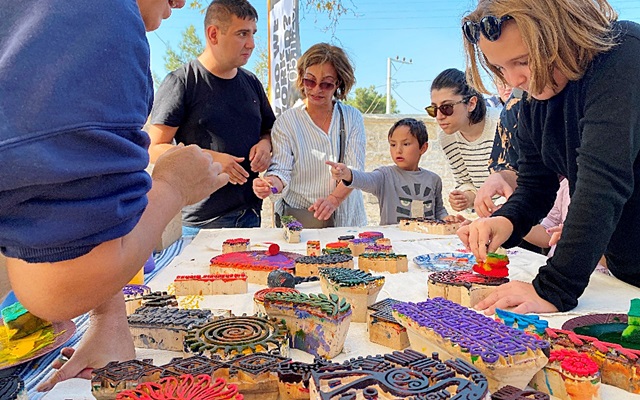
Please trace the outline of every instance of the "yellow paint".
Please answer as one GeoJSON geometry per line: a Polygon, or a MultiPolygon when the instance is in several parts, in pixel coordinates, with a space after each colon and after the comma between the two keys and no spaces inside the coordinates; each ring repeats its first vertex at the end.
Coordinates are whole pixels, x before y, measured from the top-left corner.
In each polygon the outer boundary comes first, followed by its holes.
{"type": "Polygon", "coordinates": [[[13,340],[8,340],[8,329],[4,326],[0,324],[0,368],[8,366],[24,360],[31,357],[37,352],[47,346],[51,345],[60,334],[65,333],[63,331],[55,335],[53,327],[47,327],[21,339],[13,340]]]}
{"type": "MultiPolygon", "coordinates": [[[[175,296],[178,303],[178,307],[182,309],[200,309],[200,302],[204,300],[204,295],[190,295],[188,296],[175,296]]],[[[172,283],[168,285],[167,292],[170,295],[175,295],[175,285],[172,283]]]]}

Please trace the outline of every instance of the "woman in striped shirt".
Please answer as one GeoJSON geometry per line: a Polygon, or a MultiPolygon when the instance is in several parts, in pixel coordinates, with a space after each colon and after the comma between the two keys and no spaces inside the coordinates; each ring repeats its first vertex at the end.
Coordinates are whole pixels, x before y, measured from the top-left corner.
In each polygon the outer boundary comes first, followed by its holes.
{"type": "Polygon", "coordinates": [[[487,108],[483,97],[467,83],[465,75],[462,71],[452,68],[441,72],[433,81],[431,87],[431,105],[426,108],[429,115],[435,118],[441,129],[439,141],[448,159],[456,181],[456,189],[450,193],[449,200],[452,210],[461,211],[473,206],[477,191],[489,175],[488,164],[492,148],[499,116],[499,110],[487,108]]]}
{"type": "Polygon", "coordinates": [[[365,133],[363,117],[358,110],[339,101],[344,100],[355,82],[354,70],[347,56],[341,48],[321,42],[309,48],[298,61],[296,84],[303,98],[303,104],[285,111],[275,122],[271,134],[273,150],[272,162],[263,178],[254,179],[253,190],[260,199],[272,195],[272,189],[279,194],[274,207],[277,215],[295,215],[305,227],[348,226],[366,226],[366,218],[362,193],[332,179],[330,169],[324,161],[342,162],[357,170],[363,170],[365,157],[365,133]],[[341,126],[344,126],[344,139],[343,160],[339,160],[341,152],[341,126]]]}

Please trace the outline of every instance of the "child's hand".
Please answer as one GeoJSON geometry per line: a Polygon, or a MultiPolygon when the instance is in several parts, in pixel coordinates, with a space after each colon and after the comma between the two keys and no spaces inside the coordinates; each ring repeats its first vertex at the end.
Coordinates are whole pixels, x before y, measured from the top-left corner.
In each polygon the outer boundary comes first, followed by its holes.
{"type": "Polygon", "coordinates": [[[563,223],[559,225],[548,229],[545,231],[551,236],[549,242],[549,246],[553,246],[557,244],[561,237],[563,227],[563,223]]]}
{"type": "Polygon", "coordinates": [[[460,223],[466,225],[468,225],[471,221],[466,219],[465,217],[459,214],[455,215],[448,215],[443,218],[444,221],[449,222],[460,223]]]}
{"type": "Polygon", "coordinates": [[[459,190],[454,190],[450,192],[449,198],[450,204],[453,210],[457,211],[461,211],[471,207],[473,204],[473,199],[470,198],[469,192],[463,192],[459,190]]]}
{"type": "Polygon", "coordinates": [[[324,163],[331,166],[331,172],[333,179],[339,182],[343,180],[347,182],[351,182],[352,178],[352,174],[350,169],[345,164],[341,163],[337,163],[329,161],[327,161],[324,163]]]}

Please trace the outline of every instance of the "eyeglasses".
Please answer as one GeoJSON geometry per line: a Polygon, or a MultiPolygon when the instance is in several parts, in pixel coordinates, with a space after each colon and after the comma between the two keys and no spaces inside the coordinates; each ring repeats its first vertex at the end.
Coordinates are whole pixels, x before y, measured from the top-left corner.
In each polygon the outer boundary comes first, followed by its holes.
{"type": "Polygon", "coordinates": [[[444,104],[439,106],[431,105],[424,108],[430,117],[436,117],[438,111],[445,116],[451,116],[454,111],[454,106],[461,103],[465,103],[468,101],[468,97],[457,102],[452,103],[448,104],[444,104]]]}
{"type": "Polygon", "coordinates": [[[320,90],[327,91],[333,90],[336,86],[336,84],[331,82],[322,82],[318,84],[316,81],[309,79],[305,78],[304,77],[302,81],[304,86],[308,89],[312,89],[319,85],[320,90]]]}
{"type": "Polygon", "coordinates": [[[468,41],[473,44],[477,44],[480,37],[480,31],[484,35],[486,39],[492,42],[498,40],[501,34],[501,25],[506,21],[512,19],[512,16],[506,15],[500,18],[490,15],[484,17],[478,22],[468,21],[470,20],[465,21],[462,26],[463,34],[468,41]]]}

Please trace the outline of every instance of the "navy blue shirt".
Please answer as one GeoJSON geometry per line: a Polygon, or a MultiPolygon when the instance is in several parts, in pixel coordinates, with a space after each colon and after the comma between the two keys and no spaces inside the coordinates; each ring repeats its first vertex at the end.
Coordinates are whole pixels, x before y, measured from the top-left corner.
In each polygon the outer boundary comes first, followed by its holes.
{"type": "Polygon", "coordinates": [[[144,170],[148,163],[148,137],[141,129],[149,112],[152,99],[152,83],[149,65],[149,51],[144,25],[135,0],[23,0],[3,3],[0,27],[0,166],[0,248],[6,255],[32,262],[55,262],[79,257],[101,243],[126,235],[137,223],[146,206],[151,179],[144,170]]]}
{"type": "Polygon", "coordinates": [[[640,263],[636,246],[640,243],[640,183],[640,158],[640,75],[637,70],[640,59],[640,24],[624,21],[613,23],[613,30],[618,36],[618,45],[611,50],[596,57],[581,79],[569,82],[561,92],[548,100],[522,99],[517,137],[519,148],[518,187],[509,199],[494,215],[507,217],[514,225],[514,233],[504,246],[517,245],[525,234],[547,214],[553,204],[559,185],[557,175],[564,175],[569,181],[571,200],[561,238],[553,257],[541,268],[533,284],[539,296],[553,304],[562,312],[574,308],[600,258],[604,253],[609,268],[613,275],[630,284],[640,287],[640,263]]]}

